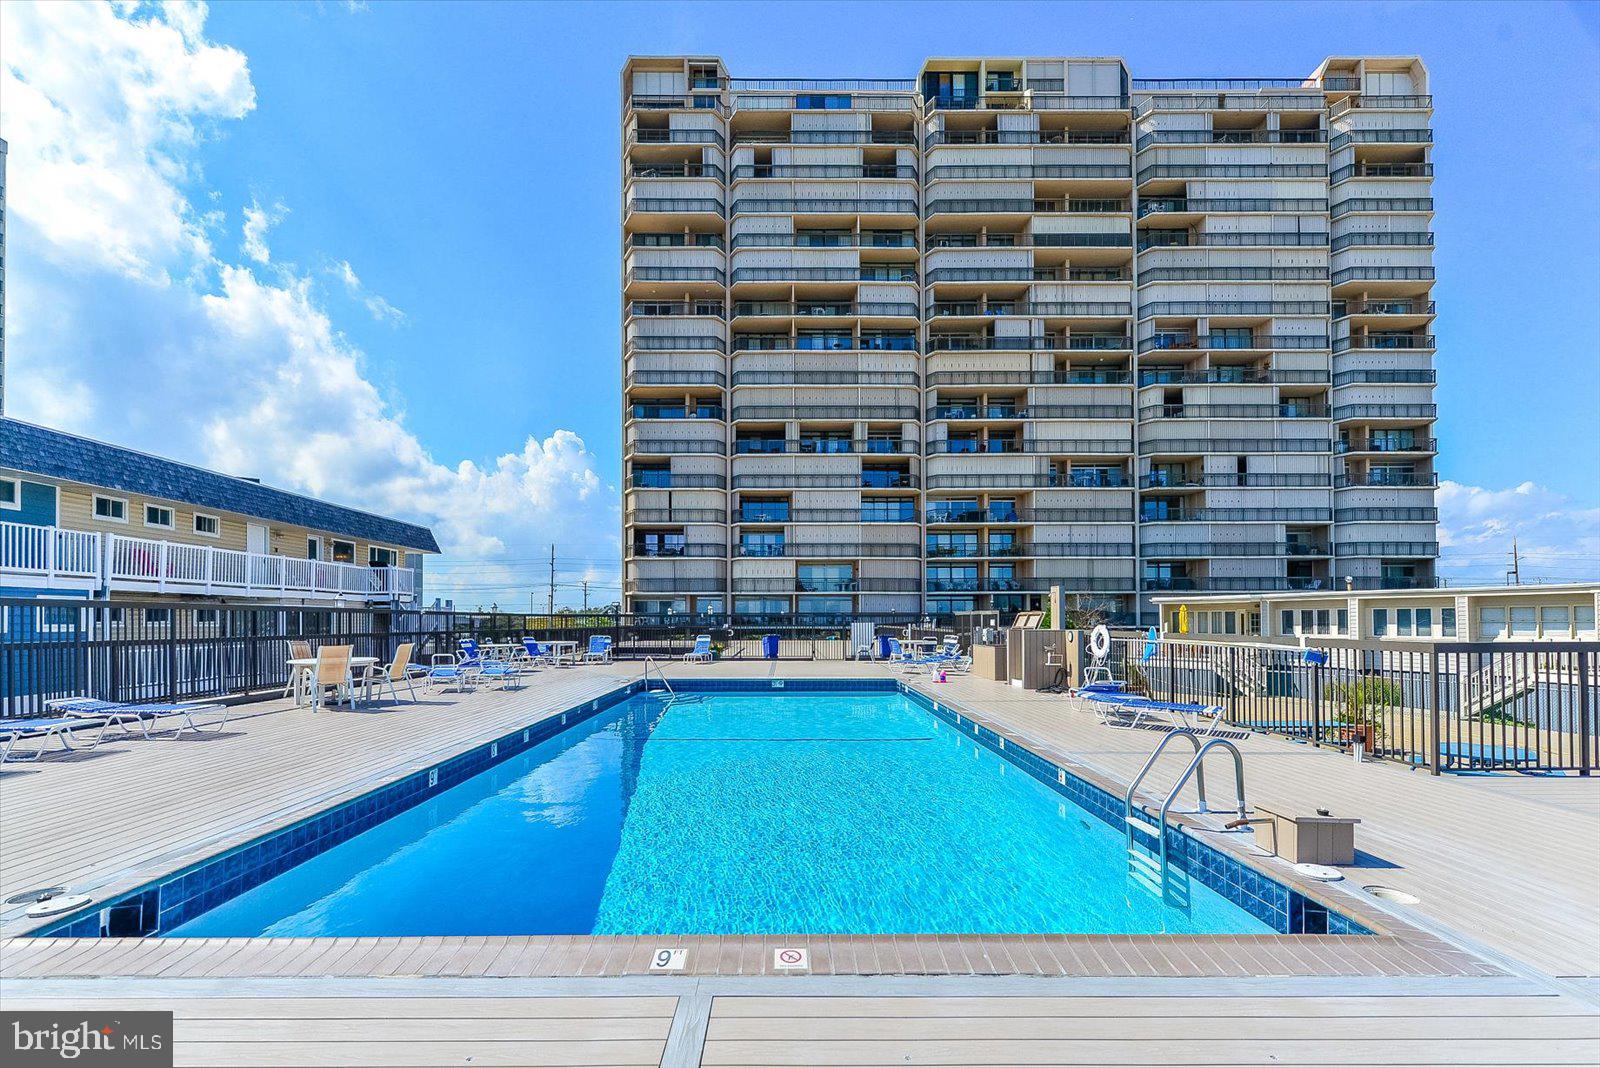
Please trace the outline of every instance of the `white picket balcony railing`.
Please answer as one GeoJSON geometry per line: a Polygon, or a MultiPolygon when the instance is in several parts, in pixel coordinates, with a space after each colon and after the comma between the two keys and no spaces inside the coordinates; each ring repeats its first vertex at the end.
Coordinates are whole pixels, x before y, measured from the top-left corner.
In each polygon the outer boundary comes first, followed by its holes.
{"type": "Polygon", "coordinates": [[[262,554],[152,539],[0,521],[0,573],[41,578],[71,580],[80,586],[85,580],[118,588],[162,592],[270,596],[359,598],[371,600],[412,599],[415,593],[415,575],[409,568],[373,567],[262,554]]]}
{"type": "Polygon", "coordinates": [[[92,579],[101,575],[101,537],[98,533],[11,522],[0,522],[0,571],[53,578],[92,579]]]}
{"type": "Polygon", "coordinates": [[[374,599],[409,598],[414,593],[414,575],[408,568],[372,567],[184,544],[112,534],[107,555],[107,577],[111,584],[152,586],[161,591],[188,592],[305,595],[374,599]]]}

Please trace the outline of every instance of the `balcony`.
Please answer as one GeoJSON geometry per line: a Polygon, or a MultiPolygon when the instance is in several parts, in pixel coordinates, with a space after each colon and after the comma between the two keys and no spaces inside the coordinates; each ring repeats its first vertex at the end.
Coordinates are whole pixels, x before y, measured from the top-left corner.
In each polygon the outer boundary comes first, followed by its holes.
{"type": "Polygon", "coordinates": [[[944,439],[927,442],[925,449],[927,455],[1023,454],[1042,455],[1121,455],[1132,451],[1132,442],[1127,439],[1036,439],[1016,440],[1004,438],[993,438],[986,440],[944,439]]]}
{"type": "Polygon", "coordinates": [[[963,371],[932,371],[927,374],[928,387],[984,385],[1049,385],[1060,386],[1077,385],[1086,386],[1127,385],[1131,380],[1131,373],[1122,369],[1104,369],[1088,367],[1077,369],[1025,371],[991,370],[963,371]]]}
{"type": "Polygon", "coordinates": [[[1132,275],[1128,269],[1120,267],[1107,267],[1023,266],[1019,267],[974,268],[936,268],[929,271],[927,279],[930,284],[1003,281],[1018,282],[1051,281],[1056,282],[1131,282],[1132,275]]]}
{"type": "Polygon", "coordinates": [[[720,509],[700,508],[634,508],[625,513],[625,519],[628,524],[667,524],[678,525],[696,523],[725,524],[728,520],[727,513],[720,509]]]}
{"type": "Polygon", "coordinates": [[[1318,350],[1328,348],[1328,336],[1318,334],[1277,335],[1223,332],[1198,335],[1164,332],[1139,340],[1139,352],[1178,350],[1190,351],[1219,350],[1271,351],[1276,350],[1318,350]]]}
{"type": "Polygon", "coordinates": [[[1139,169],[1135,182],[1140,185],[1153,181],[1198,180],[1245,178],[1276,180],[1291,178],[1322,178],[1328,175],[1327,165],[1319,163],[1284,163],[1280,164],[1159,164],[1139,169]]]}
{"type": "Polygon", "coordinates": [[[408,568],[363,566],[190,545],[111,534],[107,543],[104,576],[109,589],[160,593],[268,597],[353,598],[363,600],[409,600],[414,594],[414,573],[408,568]]]}
{"type": "Polygon", "coordinates": [[[1218,557],[1315,557],[1332,555],[1328,544],[1302,541],[1268,542],[1221,541],[1207,542],[1145,543],[1141,546],[1144,557],[1158,559],[1180,559],[1218,557]]]}
{"type": "Polygon", "coordinates": [[[797,165],[771,164],[745,164],[734,167],[733,176],[734,181],[773,179],[777,180],[826,178],[849,179],[902,179],[915,180],[918,176],[916,167],[908,165],[882,164],[819,164],[797,165]]]}
{"type": "Polygon", "coordinates": [[[734,577],[733,590],[737,593],[835,593],[858,592],[919,592],[919,580],[863,576],[839,579],[825,579],[734,577]]]}
{"type": "Polygon", "coordinates": [[[630,388],[638,386],[698,386],[702,385],[724,387],[726,383],[725,375],[719,371],[703,371],[680,369],[642,369],[629,372],[627,384],[630,388]]]}
{"type": "Polygon", "coordinates": [[[1193,198],[1174,196],[1172,197],[1140,197],[1138,211],[1140,219],[1152,214],[1247,214],[1270,213],[1297,214],[1319,214],[1328,210],[1328,200],[1320,198],[1193,198]]]}
{"type": "Polygon", "coordinates": [[[1349,145],[1428,145],[1434,142],[1433,130],[1426,128],[1363,128],[1335,134],[1329,142],[1330,151],[1337,151],[1349,145]]]}
{"type": "Polygon", "coordinates": [[[914,406],[850,405],[819,405],[797,406],[771,405],[735,405],[731,417],[733,421],[775,421],[808,420],[852,422],[866,420],[918,421],[920,411],[914,406]]]}
{"type": "Polygon", "coordinates": [[[950,180],[1048,180],[1077,179],[1092,180],[1125,179],[1131,177],[1132,169],[1128,164],[940,164],[929,168],[925,176],[929,181],[950,180]]]}
{"type": "Polygon", "coordinates": [[[918,318],[918,306],[913,302],[879,302],[819,301],[739,301],[733,304],[734,318],[753,317],[805,318],[848,318],[853,317],[882,318],[889,317],[918,318]]]}
{"type": "Polygon", "coordinates": [[[1010,130],[983,129],[979,130],[950,130],[928,134],[924,140],[925,150],[944,145],[962,146],[977,145],[1093,144],[1098,145],[1130,143],[1129,133],[1125,130],[1102,131],[1084,130],[1010,130]]]}
{"type": "Polygon", "coordinates": [[[920,380],[916,371],[868,371],[848,370],[834,371],[799,369],[768,370],[764,369],[740,369],[733,372],[733,385],[737,387],[762,385],[771,386],[815,385],[824,386],[881,386],[916,388],[920,380]]]}
{"type": "Polygon", "coordinates": [[[1354,179],[1409,179],[1432,178],[1434,172],[1432,163],[1405,162],[1403,163],[1359,163],[1334,170],[1329,176],[1330,186],[1354,179]]]}
{"type": "Polygon", "coordinates": [[[951,351],[1124,351],[1131,348],[1131,340],[1127,335],[1057,334],[1034,336],[1002,336],[978,334],[933,334],[928,337],[929,352],[951,351]]]}
{"type": "Polygon", "coordinates": [[[1330,377],[1327,371],[1316,369],[1261,368],[1246,366],[1224,366],[1193,370],[1163,367],[1142,369],[1139,374],[1139,386],[1144,387],[1155,385],[1237,385],[1328,384],[1330,377]]]}
{"type": "Polygon", "coordinates": [[[918,215],[916,200],[870,199],[842,198],[760,199],[748,198],[734,201],[729,214],[812,214],[845,216],[864,215],[918,215]]]}
{"type": "Polygon", "coordinates": [[[745,144],[840,145],[912,145],[916,144],[914,131],[908,130],[790,130],[777,131],[754,131],[734,132],[733,142],[736,146],[745,144]]]}
{"type": "Polygon", "coordinates": [[[847,283],[866,282],[895,282],[916,283],[919,277],[915,267],[908,265],[862,266],[856,267],[813,267],[791,266],[759,267],[736,267],[731,274],[733,284],[755,282],[842,282],[847,283]]]}
{"type": "Polygon", "coordinates": [[[720,543],[680,543],[678,544],[634,544],[629,551],[631,556],[641,558],[722,558],[727,556],[727,547],[720,543]]]}
{"type": "Polygon", "coordinates": [[[1439,544],[1433,541],[1354,541],[1338,543],[1336,547],[1337,554],[1342,557],[1429,558],[1439,556],[1439,544]]]}
{"type": "Polygon", "coordinates": [[[1433,282],[1436,270],[1432,267],[1351,267],[1334,272],[1331,278],[1331,285],[1336,286],[1351,282],[1366,281],[1420,281],[1433,282]]]}
{"type": "Polygon", "coordinates": [[[1028,405],[1024,407],[951,403],[929,408],[926,413],[927,420],[967,421],[971,420],[1074,419],[1107,419],[1124,420],[1132,418],[1133,411],[1131,405],[1028,405]]]}
{"type": "Polygon", "coordinates": [[[630,131],[628,138],[630,143],[644,145],[683,144],[711,144],[721,148],[726,144],[721,134],[714,129],[686,129],[642,128],[636,127],[630,131]]]}
{"type": "Polygon", "coordinates": [[[1140,282],[1195,281],[1224,282],[1252,281],[1319,282],[1328,280],[1328,268],[1324,266],[1298,266],[1270,267],[1235,265],[1201,267],[1157,267],[1140,270],[1140,282]]]}
{"type": "Polygon", "coordinates": [[[908,507],[902,510],[874,510],[869,507],[859,509],[772,507],[746,503],[735,516],[734,521],[739,524],[817,524],[840,525],[869,524],[917,524],[917,518],[914,510],[908,507]]]}
{"type": "Polygon", "coordinates": [[[1304,576],[1240,576],[1202,577],[1172,576],[1163,577],[1147,576],[1142,580],[1141,589],[1153,592],[1172,591],[1257,592],[1284,591],[1307,591],[1330,590],[1334,588],[1333,580],[1324,577],[1304,576]]]}
{"type": "Polygon", "coordinates": [[[1323,248],[1329,246],[1329,234],[1324,231],[1293,232],[1250,231],[1191,233],[1186,230],[1163,230],[1141,229],[1138,245],[1139,252],[1199,248],[1289,248],[1302,247],[1323,248]]]}
{"type": "Polygon", "coordinates": [[[1335,301],[1332,308],[1333,317],[1339,319],[1357,316],[1433,316],[1437,309],[1433,300],[1401,298],[1392,300],[1366,299],[1335,301]]]}
{"type": "Polygon", "coordinates": [[[1338,421],[1357,420],[1432,420],[1437,418],[1437,406],[1430,403],[1397,403],[1395,404],[1353,404],[1336,406],[1333,410],[1333,418],[1338,421]]]}
{"type": "Polygon", "coordinates": [[[686,214],[713,215],[721,219],[725,213],[722,204],[719,200],[707,198],[660,198],[641,196],[631,196],[626,199],[625,216],[632,216],[638,214],[686,214]]]}
{"type": "Polygon", "coordinates": [[[1333,204],[1329,212],[1333,220],[1352,213],[1373,213],[1386,214],[1409,213],[1432,213],[1434,209],[1433,198],[1423,197],[1402,198],[1390,197],[1369,198],[1351,197],[1333,204]]]}
{"type": "Polygon", "coordinates": [[[1022,508],[992,504],[987,507],[945,505],[934,501],[924,517],[928,525],[962,524],[967,525],[982,525],[1036,523],[1132,523],[1135,517],[1131,508],[1022,508]]]}
{"type": "Polygon", "coordinates": [[[1401,454],[1432,454],[1437,452],[1437,440],[1430,437],[1421,437],[1406,439],[1395,439],[1379,437],[1349,439],[1336,442],[1336,453],[1343,455],[1368,453],[1401,454]]]}
{"type": "Polygon", "coordinates": [[[738,490],[766,489],[825,488],[850,489],[915,489],[919,483],[917,476],[907,472],[867,471],[832,474],[772,473],[737,474],[733,477],[733,487],[738,490]]]}
{"type": "Polygon", "coordinates": [[[1212,301],[1159,301],[1140,305],[1139,318],[1164,317],[1209,317],[1328,316],[1331,304],[1323,301],[1247,301],[1216,300],[1212,301]]]}
{"type": "Polygon", "coordinates": [[[811,543],[784,542],[770,543],[755,542],[735,546],[735,555],[744,558],[838,559],[922,557],[922,549],[916,542],[886,543],[867,542],[811,543]]]}
{"type": "Polygon", "coordinates": [[[1432,95],[1395,95],[1359,94],[1350,96],[1334,102],[1330,107],[1330,113],[1334,118],[1352,109],[1375,110],[1427,110],[1432,108],[1432,95]]]}
{"type": "Polygon", "coordinates": [[[1363,334],[1354,336],[1335,338],[1333,352],[1339,352],[1354,350],[1432,350],[1436,348],[1435,336],[1430,334],[1363,334]]]}
{"type": "Polygon", "coordinates": [[[1430,507],[1364,507],[1335,509],[1334,522],[1339,523],[1376,522],[1438,522],[1438,509],[1430,507]]]}
{"type": "Polygon", "coordinates": [[[861,454],[877,455],[905,454],[914,456],[918,450],[917,442],[881,439],[848,440],[842,439],[745,439],[735,441],[734,451],[737,456],[798,454],[815,455],[861,454]]]}
{"type": "Polygon", "coordinates": [[[1327,524],[1331,522],[1331,509],[1306,507],[1262,507],[1258,508],[1228,507],[1203,508],[1171,508],[1142,510],[1139,516],[1139,523],[1182,522],[1250,522],[1327,524]]]}
{"type": "Polygon", "coordinates": [[[726,174],[721,168],[712,164],[683,162],[685,163],[637,164],[631,166],[628,173],[629,179],[670,179],[707,178],[722,182],[726,174]]]}
{"type": "Polygon", "coordinates": [[[723,475],[712,473],[685,473],[666,471],[637,471],[632,473],[629,484],[631,489],[682,489],[687,488],[720,489],[726,488],[726,480],[723,475]]]}
{"type": "Polygon", "coordinates": [[[625,452],[629,455],[726,455],[726,444],[720,440],[704,438],[700,439],[644,439],[627,442],[625,452]]]}
{"type": "Polygon", "coordinates": [[[11,522],[0,522],[0,574],[19,583],[44,583],[47,588],[93,590],[103,585],[104,569],[102,536],[98,533],[11,522]]]}
{"type": "Polygon", "coordinates": [[[1359,488],[1432,488],[1438,486],[1438,475],[1433,473],[1415,472],[1373,471],[1369,472],[1349,472],[1334,476],[1334,489],[1359,488]]]}
{"type": "Polygon", "coordinates": [[[1313,438],[1236,439],[1232,438],[1147,439],[1140,442],[1140,454],[1271,453],[1319,453],[1332,451],[1333,443],[1330,439],[1313,438]]]}
{"type": "Polygon", "coordinates": [[[1089,301],[1044,301],[989,299],[974,300],[947,300],[930,302],[927,306],[928,317],[985,318],[1004,316],[1032,316],[1078,318],[1125,318],[1132,314],[1132,305],[1125,302],[1089,301]]]}
{"type": "Polygon", "coordinates": [[[874,249],[913,249],[917,247],[916,233],[910,231],[866,231],[861,233],[811,232],[802,231],[791,233],[751,233],[736,235],[730,243],[734,251],[753,248],[824,249],[859,248],[874,249]]]}
{"type": "Polygon", "coordinates": [[[1226,419],[1328,419],[1330,413],[1325,405],[1312,403],[1287,401],[1274,404],[1228,404],[1182,403],[1153,405],[1141,407],[1138,414],[1141,420],[1198,419],[1203,420],[1226,419]]]}
{"type": "Polygon", "coordinates": [[[1144,489],[1270,488],[1328,488],[1331,484],[1331,474],[1311,472],[1217,473],[1196,474],[1161,471],[1140,475],[1139,488],[1144,489]]]}
{"type": "Polygon", "coordinates": [[[722,337],[714,335],[697,334],[695,335],[632,335],[625,340],[626,348],[633,351],[670,352],[712,352],[721,353],[726,350],[726,342],[722,337]]]}
{"type": "Polygon", "coordinates": [[[1041,576],[979,576],[981,577],[928,578],[926,590],[930,593],[968,593],[1047,592],[1054,586],[1061,586],[1065,592],[1121,592],[1134,590],[1134,578],[1071,576],[1051,577],[1041,576]]]}
{"type": "Polygon", "coordinates": [[[778,95],[756,95],[736,92],[731,101],[732,111],[791,111],[912,112],[916,110],[916,101],[913,96],[867,95],[822,92],[778,95]]]}
{"type": "Polygon", "coordinates": [[[1146,96],[1135,100],[1134,114],[1137,118],[1157,111],[1320,111],[1323,107],[1323,93],[1317,89],[1313,95],[1249,92],[1239,92],[1146,96]]]}
{"type": "Polygon", "coordinates": [[[1326,138],[1324,131],[1314,129],[1304,130],[1227,130],[1158,130],[1141,134],[1136,143],[1136,150],[1141,151],[1156,145],[1237,145],[1260,144],[1321,144],[1326,138]]]}
{"type": "Polygon", "coordinates": [[[1421,248],[1433,248],[1435,243],[1434,233],[1426,231],[1400,231],[1396,232],[1362,232],[1343,234],[1333,239],[1331,243],[1331,252],[1337,252],[1350,248],[1408,247],[1421,248]]]}
{"type": "Polygon", "coordinates": [[[930,475],[927,480],[928,490],[986,490],[1063,488],[1068,489],[1127,489],[1130,484],[1125,474],[1119,471],[1084,471],[1080,472],[1052,471],[1013,474],[975,470],[930,475]]]}
{"type": "Polygon", "coordinates": [[[1122,214],[1130,211],[1130,202],[1125,199],[1105,198],[1091,199],[1003,198],[949,198],[929,201],[925,214],[929,217],[940,214],[1047,214],[1051,213],[1102,214],[1122,214]]]}

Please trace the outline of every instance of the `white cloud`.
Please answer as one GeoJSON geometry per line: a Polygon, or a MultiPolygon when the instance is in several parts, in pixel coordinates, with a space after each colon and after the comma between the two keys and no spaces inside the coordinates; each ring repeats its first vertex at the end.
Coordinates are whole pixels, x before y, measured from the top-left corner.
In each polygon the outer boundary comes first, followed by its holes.
{"type": "Polygon", "coordinates": [[[1523,580],[1575,581],[1600,579],[1600,508],[1579,506],[1568,497],[1530,481],[1507,489],[1494,490],[1444,480],[1436,496],[1440,513],[1441,573],[1454,584],[1503,582],[1515,540],[1523,580]]]}
{"type": "Polygon", "coordinates": [[[270,263],[271,255],[266,240],[268,230],[282,220],[289,210],[280,202],[269,208],[263,208],[254,198],[251,205],[243,210],[244,222],[242,228],[242,251],[251,259],[263,265],[270,263]]]}
{"type": "Polygon", "coordinates": [[[374,319],[380,322],[397,325],[405,321],[405,313],[381,296],[368,291],[348,261],[344,260],[330,266],[330,272],[341,282],[350,297],[360,301],[374,319]]]}
{"type": "MultiPolygon", "coordinates": [[[[617,552],[616,493],[595,473],[593,456],[570,430],[520,436],[490,462],[440,460],[421,442],[364,370],[368,359],[337,329],[309,276],[271,260],[266,231],[287,209],[253,204],[243,212],[243,257],[235,263],[217,253],[208,235],[220,229],[211,191],[203,189],[196,153],[212,123],[246,116],[256,101],[244,55],[204,40],[204,4],[127,7],[12,4],[0,24],[0,92],[10,147],[9,386],[13,414],[432,525],[448,556],[429,586],[448,597],[452,584],[466,602],[524,603],[533,561],[555,544],[590,547],[597,558],[617,552]]],[[[402,313],[363,286],[348,262],[338,261],[334,274],[373,316],[392,322],[402,313]]]]}

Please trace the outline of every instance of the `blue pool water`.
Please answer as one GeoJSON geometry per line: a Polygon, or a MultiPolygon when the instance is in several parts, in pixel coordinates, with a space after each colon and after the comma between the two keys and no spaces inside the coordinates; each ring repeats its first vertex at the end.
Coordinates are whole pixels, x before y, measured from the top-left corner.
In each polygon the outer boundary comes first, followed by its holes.
{"type": "Polygon", "coordinates": [[[169,931],[170,936],[395,936],[519,934],[1016,933],[1267,933],[1272,928],[1195,880],[1187,883],[1187,907],[1169,905],[1129,879],[1123,839],[1115,830],[896,692],[719,695],[665,709],[659,698],[637,696],[427,800],[169,931]]]}

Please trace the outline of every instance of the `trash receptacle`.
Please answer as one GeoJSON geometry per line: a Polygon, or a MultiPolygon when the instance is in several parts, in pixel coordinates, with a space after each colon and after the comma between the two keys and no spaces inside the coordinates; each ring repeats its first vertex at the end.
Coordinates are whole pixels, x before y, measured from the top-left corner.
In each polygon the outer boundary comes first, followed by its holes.
{"type": "Polygon", "coordinates": [[[779,636],[776,634],[768,634],[763,636],[762,643],[763,655],[765,659],[776,660],[779,654],[779,636]]]}
{"type": "Polygon", "coordinates": [[[877,645],[876,652],[876,659],[882,660],[886,660],[890,658],[890,636],[886,635],[878,635],[876,641],[877,645]]]}

